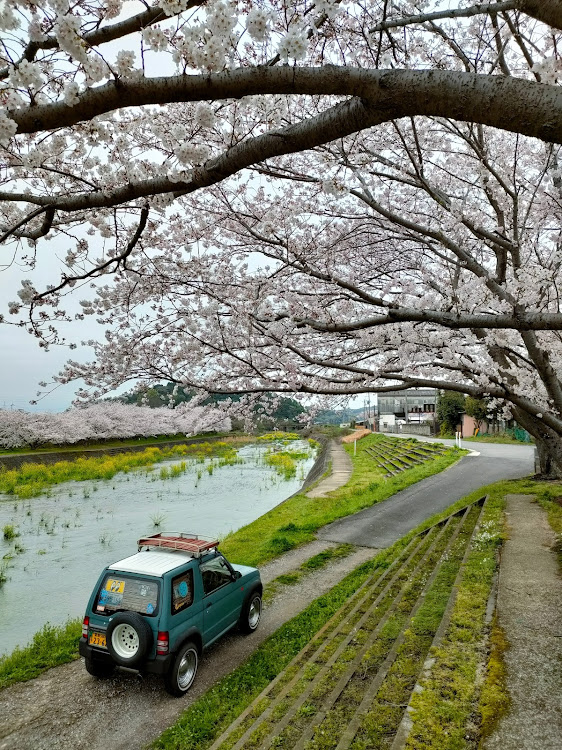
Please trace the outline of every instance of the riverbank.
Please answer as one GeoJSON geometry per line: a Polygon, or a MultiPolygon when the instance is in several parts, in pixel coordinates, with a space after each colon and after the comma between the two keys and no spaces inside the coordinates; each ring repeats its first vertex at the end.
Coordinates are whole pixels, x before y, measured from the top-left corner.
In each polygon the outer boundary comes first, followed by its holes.
{"type": "MultiPolygon", "coordinates": [[[[259,566],[278,557],[288,551],[311,542],[314,538],[316,530],[327,523],[372,504],[381,502],[399,490],[442,470],[456,461],[460,454],[455,448],[421,466],[417,466],[390,480],[384,479],[384,473],[366,453],[360,451],[357,456],[351,456],[356,471],[349,485],[324,498],[313,498],[303,494],[294,495],[253,522],[226,536],[221,543],[221,548],[227,557],[237,563],[259,566]]],[[[32,646],[28,649],[22,649],[23,662],[29,658],[33,664],[30,668],[32,672],[36,669],[36,655],[40,650],[32,646]]],[[[5,663],[4,678],[1,677],[3,660],[0,658],[0,679],[10,681],[10,667],[5,663]]],[[[26,668],[21,665],[22,659],[18,659],[17,671],[22,674],[26,668]]],[[[51,630],[49,635],[57,652],[55,633],[51,630]]],[[[48,668],[49,664],[40,658],[40,669],[48,668]]],[[[367,439],[374,443],[381,438],[373,436],[367,439]]],[[[70,636],[65,630],[64,641],[70,636]]],[[[68,647],[62,642],[61,650],[68,647]]],[[[352,455],[353,447],[347,449],[352,455]]],[[[331,546],[325,543],[324,548],[331,546]]]]}
{"type": "MultiPolygon", "coordinates": [[[[71,481],[102,480],[112,479],[116,474],[154,465],[161,462],[177,458],[204,460],[210,458],[218,458],[223,465],[235,463],[237,451],[232,442],[216,441],[215,442],[181,443],[167,447],[163,445],[159,447],[152,446],[141,450],[102,452],[101,455],[73,456],[73,460],[58,460],[47,463],[23,461],[18,468],[12,469],[3,468],[0,472],[0,493],[14,496],[19,499],[26,499],[38,496],[49,487],[71,481]]],[[[186,469],[187,465],[180,465],[178,472],[186,469]]]]}

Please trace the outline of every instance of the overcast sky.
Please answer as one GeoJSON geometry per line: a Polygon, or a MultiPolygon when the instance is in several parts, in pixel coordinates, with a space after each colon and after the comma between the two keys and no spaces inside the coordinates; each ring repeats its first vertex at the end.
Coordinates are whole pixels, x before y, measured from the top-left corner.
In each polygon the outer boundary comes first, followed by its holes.
{"type": "MultiPolygon", "coordinates": [[[[53,384],[47,389],[39,389],[39,381],[51,382],[53,377],[59,373],[68,359],[86,362],[93,358],[90,347],[81,346],[81,341],[91,339],[102,340],[104,329],[91,316],[82,321],[57,326],[67,339],[77,344],[77,350],[71,350],[67,347],[52,347],[48,352],[39,347],[38,340],[24,329],[12,325],[0,324],[0,350],[2,354],[0,369],[0,408],[13,408],[37,411],[63,411],[71,405],[75,392],[83,383],[60,385],[34,405],[29,402],[37,399],[37,390],[52,390],[53,384]]],[[[59,282],[62,265],[59,258],[64,256],[68,248],[68,241],[60,235],[47,242],[43,242],[39,248],[37,269],[32,271],[14,262],[8,267],[0,264],[0,311],[7,321],[16,321],[19,316],[8,314],[8,304],[12,301],[18,301],[17,291],[22,288],[22,280],[29,278],[40,292],[50,283],[59,282]]],[[[93,290],[85,288],[82,294],[78,289],[70,306],[64,303],[63,307],[74,313],[81,310],[77,300],[90,296],[93,290]]],[[[5,261],[8,252],[12,253],[14,249],[6,245],[0,254],[0,261],[5,261]]]]}

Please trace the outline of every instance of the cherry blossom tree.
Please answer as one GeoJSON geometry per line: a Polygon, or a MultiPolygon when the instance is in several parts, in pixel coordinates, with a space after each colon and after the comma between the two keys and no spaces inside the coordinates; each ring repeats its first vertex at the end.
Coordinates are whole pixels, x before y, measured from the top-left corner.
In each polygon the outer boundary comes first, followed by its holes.
{"type": "Polygon", "coordinates": [[[286,392],[340,396],[428,384],[498,401],[536,437],[545,473],[562,474],[562,387],[559,380],[562,321],[558,293],[562,247],[560,241],[562,94],[559,85],[561,0],[509,0],[489,3],[375,2],[287,1],[164,0],[156,6],[77,0],[19,0],[0,12],[3,34],[0,221],[6,263],[20,263],[26,277],[4,320],[26,326],[45,346],[60,343],[59,321],[93,315],[109,326],[105,342],[96,344],[93,364],[70,362],[61,379],[83,378],[96,396],[131,379],[169,380],[191,388],[222,393],[286,392]],[[64,249],[61,267],[53,262],[53,247],[64,249]],[[37,283],[46,266],[53,281],[37,283]],[[81,313],[72,311],[72,297],[80,301],[81,313]]]}
{"type": "Polygon", "coordinates": [[[159,409],[108,402],[69,409],[61,414],[24,412],[19,410],[0,410],[0,447],[7,449],[36,446],[48,443],[55,445],[67,445],[81,442],[181,434],[192,435],[206,432],[230,430],[230,418],[219,409],[210,407],[192,407],[185,403],[174,409],[159,409]]]}

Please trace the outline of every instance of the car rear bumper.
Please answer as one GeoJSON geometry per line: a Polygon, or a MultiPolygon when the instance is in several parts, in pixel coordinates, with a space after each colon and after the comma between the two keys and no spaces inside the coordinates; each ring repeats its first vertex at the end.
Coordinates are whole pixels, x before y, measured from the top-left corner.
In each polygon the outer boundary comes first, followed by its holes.
{"type": "MultiPolygon", "coordinates": [[[[157,674],[161,675],[167,673],[171,667],[174,657],[173,653],[166,655],[158,655],[152,659],[148,659],[136,668],[138,671],[157,674]]],[[[81,637],[79,643],[79,652],[81,656],[97,662],[108,664],[114,663],[110,653],[106,650],[90,646],[85,638],[81,637]]]]}

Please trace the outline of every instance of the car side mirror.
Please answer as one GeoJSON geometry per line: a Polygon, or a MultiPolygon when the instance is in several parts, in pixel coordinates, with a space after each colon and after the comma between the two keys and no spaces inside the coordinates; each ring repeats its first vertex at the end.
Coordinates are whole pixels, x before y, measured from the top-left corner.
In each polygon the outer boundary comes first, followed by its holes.
{"type": "Polygon", "coordinates": [[[237,580],[241,578],[242,577],[242,573],[239,571],[235,571],[234,574],[234,580],[237,580]]]}

